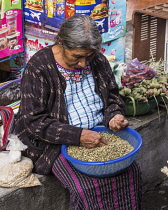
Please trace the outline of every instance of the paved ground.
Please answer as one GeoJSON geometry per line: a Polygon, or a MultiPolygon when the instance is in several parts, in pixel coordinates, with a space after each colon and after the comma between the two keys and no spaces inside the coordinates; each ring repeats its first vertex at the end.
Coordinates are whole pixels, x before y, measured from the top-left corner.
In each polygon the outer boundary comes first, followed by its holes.
{"type": "Polygon", "coordinates": [[[168,180],[166,181],[164,181],[161,185],[157,186],[154,190],[151,190],[145,193],[143,197],[142,208],[142,210],[168,210],[168,180]]]}

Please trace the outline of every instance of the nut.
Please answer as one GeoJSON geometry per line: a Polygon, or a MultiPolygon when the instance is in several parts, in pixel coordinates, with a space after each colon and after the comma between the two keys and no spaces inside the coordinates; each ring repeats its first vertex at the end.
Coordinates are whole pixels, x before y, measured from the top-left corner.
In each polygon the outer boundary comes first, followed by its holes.
{"type": "Polygon", "coordinates": [[[96,162],[107,161],[122,157],[123,156],[131,152],[134,148],[125,140],[113,134],[107,133],[101,133],[101,136],[108,140],[111,143],[105,146],[93,148],[89,149],[82,146],[69,146],[67,150],[68,154],[72,157],[79,160],[90,162],[96,162]]]}

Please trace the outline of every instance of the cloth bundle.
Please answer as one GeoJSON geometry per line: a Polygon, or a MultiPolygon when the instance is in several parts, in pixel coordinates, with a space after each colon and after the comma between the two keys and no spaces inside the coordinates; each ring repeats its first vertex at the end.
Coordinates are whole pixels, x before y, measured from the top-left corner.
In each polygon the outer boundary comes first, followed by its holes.
{"type": "Polygon", "coordinates": [[[10,132],[12,132],[13,127],[14,117],[13,111],[10,107],[0,106],[0,126],[1,124],[0,129],[0,151],[4,150],[7,144],[7,139],[10,132]]]}
{"type": "Polygon", "coordinates": [[[12,108],[8,107],[4,107],[0,106],[0,118],[1,122],[0,127],[0,186],[3,187],[30,187],[34,186],[41,185],[40,181],[38,179],[35,174],[32,173],[33,165],[33,163],[31,159],[24,157],[21,155],[21,151],[25,150],[28,147],[22,143],[16,135],[11,133],[12,131],[14,119],[14,114],[12,108]]]}

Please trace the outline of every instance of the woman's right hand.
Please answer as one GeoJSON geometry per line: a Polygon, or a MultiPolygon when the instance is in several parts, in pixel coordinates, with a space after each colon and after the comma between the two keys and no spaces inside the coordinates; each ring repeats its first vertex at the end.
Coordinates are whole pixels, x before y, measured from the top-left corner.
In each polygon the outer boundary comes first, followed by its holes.
{"type": "Polygon", "coordinates": [[[94,131],[88,130],[83,129],[81,134],[80,141],[83,146],[87,148],[92,148],[104,146],[109,144],[109,141],[102,137],[101,136],[98,132],[94,131]]]}

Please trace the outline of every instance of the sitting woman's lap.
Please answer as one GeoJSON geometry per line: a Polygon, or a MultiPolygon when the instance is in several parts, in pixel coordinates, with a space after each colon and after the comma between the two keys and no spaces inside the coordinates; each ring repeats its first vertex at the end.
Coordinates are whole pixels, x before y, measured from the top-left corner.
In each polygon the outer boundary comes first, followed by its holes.
{"type": "Polygon", "coordinates": [[[141,189],[142,185],[141,174],[139,167],[136,162],[135,162],[122,173],[118,175],[113,177],[101,178],[96,178],[87,176],[83,174],[78,171],[60,154],[60,155],[55,162],[52,170],[55,176],[61,181],[62,185],[70,191],[70,199],[73,206],[73,209],[78,210],[140,210],[141,196],[141,189]]]}

